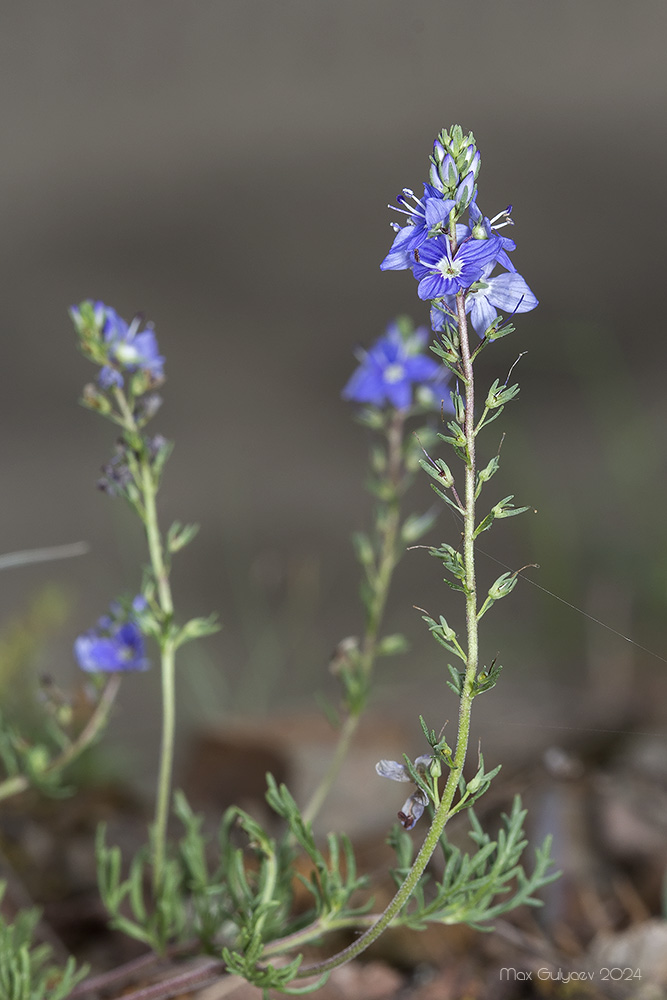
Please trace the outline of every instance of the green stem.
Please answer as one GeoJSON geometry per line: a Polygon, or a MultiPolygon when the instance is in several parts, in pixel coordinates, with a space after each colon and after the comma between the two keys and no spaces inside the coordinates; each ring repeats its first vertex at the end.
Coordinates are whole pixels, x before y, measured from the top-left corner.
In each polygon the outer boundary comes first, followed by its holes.
{"type": "MultiPolygon", "coordinates": [[[[157,483],[148,457],[142,447],[139,452],[139,480],[136,484],[142,495],[142,508],[137,507],[144,524],[153,576],[156,584],[158,601],[161,613],[161,634],[159,640],[161,660],[162,706],[162,731],[153,838],[153,887],[157,894],[163,881],[166,852],[167,822],[170,810],[175,734],[175,646],[172,632],[173,602],[169,578],[169,569],[165,557],[157,510],[157,483]]],[[[133,440],[140,439],[140,430],[136,423],[132,409],[121,390],[116,390],[115,395],[126,431],[133,440]]]]}
{"type": "MultiPolygon", "coordinates": [[[[360,658],[359,669],[367,689],[372,675],[380,629],[395,567],[398,561],[397,543],[400,524],[400,489],[404,474],[402,451],[405,411],[395,411],[387,427],[387,454],[388,458],[385,484],[392,494],[379,516],[376,530],[379,536],[379,553],[374,582],[373,598],[368,611],[360,658]]],[[[341,728],[336,747],[325,774],[301,814],[305,822],[312,823],[330,792],[337,778],[359,724],[365,704],[365,699],[356,710],[350,710],[341,728]]]]}
{"type": "Polygon", "coordinates": [[[465,294],[460,292],[457,296],[457,309],[466,407],[464,428],[467,450],[465,485],[464,540],[463,540],[466,595],[467,652],[465,677],[460,702],[457,740],[451,768],[440,803],[435,812],[431,826],[406,878],[387,907],[373,925],[351,945],[324,962],[300,967],[298,978],[314,976],[331,970],[358,956],[381,935],[408,901],[438,845],[445,826],[451,814],[451,809],[464,767],[469,740],[473,684],[477,673],[478,653],[478,626],[476,612],[477,606],[474,558],[475,490],[474,381],[465,310],[465,294]]]}
{"type": "MultiPolygon", "coordinates": [[[[112,705],[119,689],[121,681],[121,674],[113,674],[105,686],[98,702],[86,725],[76,739],[71,743],[49,764],[44,773],[47,776],[58,772],[74,761],[95,739],[106,722],[112,705]]],[[[25,791],[30,785],[30,779],[25,775],[15,775],[0,782],[0,801],[25,791]]]]}
{"type": "Polygon", "coordinates": [[[163,617],[163,629],[161,638],[162,726],[160,758],[153,836],[153,883],[155,891],[159,891],[162,883],[166,852],[167,825],[170,808],[175,736],[175,647],[171,632],[171,621],[173,614],[173,604],[168,571],[165,561],[156,508],[156,489],[151,469],[145,460],[141,463],[143,478],[142,489],[145,512],[145,526],[151,563],[157,587],[159,602],[163,617]]]}

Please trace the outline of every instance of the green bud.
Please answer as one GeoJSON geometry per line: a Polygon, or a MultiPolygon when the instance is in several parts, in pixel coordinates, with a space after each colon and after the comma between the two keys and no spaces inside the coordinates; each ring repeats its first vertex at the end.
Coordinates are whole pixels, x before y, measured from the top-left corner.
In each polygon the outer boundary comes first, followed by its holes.
{"type": "Polygon", "coordinates": [[[514,495],[509,495],[492,508],[491,512],[494,518],[500,518],[512,516],[522,513],[530,509],[530,506],[515,507],[510,502],[514,497],[514,495]]]}
{"type": "Polygon", "coordinates": [[[517,574],[508,572],[501,575],[492,585],[488,592],[489,597],[494,601],[498,600],[507,595],[513,590],[517,582],[517,574]]]}
{"type": "Polygon", "coordinates": [[[459,393],[457,389],[450,392],[450,396],[454,407],[455,416],[457,421],[460,425],[463,425],[465,421],[465,403],[460,393],[459,393]]]}
{"type": "Polygon", "coordinates": [[[185,643],[194,639],[205,637],[215,633],[220,630],[221,626],[217,621],[217,616],[213,614],[206,618],[195,618],[186,623],[178,632],[175,639],[175,648],[179,647],[185,643]]]}
{"type": "Polygon", "coordinates": [[[37,745],[29,749],[27,754],[26,761],[28,771],[33,775],[38,776],[43,774],[49,765],[50,760],[48,751],[43,745],[37,745]]]}
{"type": "Polygon", "coordinates": [[[195,537],[199,530],[199,526],[195,524],[182,526],[179,522],[174,522],[170,527],[167,534],[167,545],[168,549],[171,553],[175,553],[184,547],[195,537]]]}
{"type": "Polygon", "coordinates": [[[448,421],[447,426],[451,433],[451,436],[449,436],[438,434],[438,437],[442,440],[460,449],[466,449],[467,445],[465,435],[460,425],[454,421],[448,421]]]}
{"type": "Polygon", "coordinates": [[[456,638],[456,633],[454,629],[449,626],[445,618],[441,615],[439,618],[440,629],[439,629],[442,635],[447,641],[451,641],[456,638]]]}
{"type": "Polygon", "coordinates": [[[92,410],[98,412],[104,416],[108,415],[112,409],[111,403],[105,395],[99,391],[94,384],[90,383],[84,387],[81,399],[81,404],[92,410]]]}

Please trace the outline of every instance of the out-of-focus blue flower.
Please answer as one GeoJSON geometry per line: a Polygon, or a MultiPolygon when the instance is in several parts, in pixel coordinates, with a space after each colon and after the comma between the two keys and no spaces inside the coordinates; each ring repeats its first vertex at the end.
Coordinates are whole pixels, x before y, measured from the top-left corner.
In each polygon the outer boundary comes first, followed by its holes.
{"type": "Polygon", "coordinates": [[[368,403],[379,407],[387,403],[399,410],[409,409],[413,399],[413,389],[420,386],[431,390],[435,399],[436,391],[435,379],[441,375],[442,367],[433,359],[421,353],[428,340],[429,333],[424,326],[409,332],[402,331],[400,324],[396,321],[389,324],[385,333],[369,350],[359,355],[360,364],[347,383],[342,392],[343,398],[362,403],[368,403]]]}
{"type": "Polygon", "coordinates": [[[112,604],[108,613],[100,618],[95,627],[82,634],[75,640],[74,647],[75,656],[81,669],[88,672],[114,672],[144,670],[151,665],[145,655],[144,637],[133,615],[142,612],[146,606],[145,600],[140,596],[133,601],[131,611],[126,612],[116,603],[112,604]]]}
{"type": "Polygon", "coordinates": [[[104,322],[102,328],[103,339],[108,346],[108,354],[111,364],[103,367],[98,377],[99,386],[106,389],[116,386],[121,387],[124,381],[122,372],[133,373],[140,370],[148,374],[157,381],[163,377],[164,357],[160,356],[155,332],[151,329],[140,330],[141,321],[138,316],[129,324],[117,314],[113,308],[96,303],[96,308],[101,305],[104,310],[104,322]]]}
{"type": "MultiPolygon", "coordinates": [[[[421,788],[417,787],[416,791],[406,800],[398,814],[399,823],[407,830],[411,830],[417,823],[429,801],[427,796],[421,788]]],[[[412,782],[413,780],[405,764],[384,759],[376,763],[376,771],[380,776],[389,778],[394,781],[405,782],[412,782]]],[[[415,769],[419,775],[425,777],[430,774],[430,768],[432,761],[431,755],[421,755],[415,759],[414,764],[415,769]]]]}
{"type": "Polygon", "coordinates": [[[418,295],[423,300],[431,300],[463,291],[479,280],[486,265],[496,260],[501,248],[500,237],[495,236],[490,239],[468,239],[458,246],[456,253],[452,255],[450,240],[445,236],[438,236],[426,241],[417,251],[413,272],[419,282],[418,295]]]}

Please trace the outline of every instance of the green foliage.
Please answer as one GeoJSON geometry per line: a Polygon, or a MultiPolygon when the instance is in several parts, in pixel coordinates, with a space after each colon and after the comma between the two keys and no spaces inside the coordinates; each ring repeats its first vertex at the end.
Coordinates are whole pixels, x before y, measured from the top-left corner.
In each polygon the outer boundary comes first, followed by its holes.
{"type": "Polygon", "coordinates": [[[367,883],[366,877],[357,875],[355,856],[349,839],[344,835],[329,834],[327,838],[327,857],[318,847],[312,832],[312,826],[304,820],[298,807],[285,785],[278,786],[270,773],[267,777],[268,789],[266,798],[273,810],[285,820],[291,837],[298,843],[312,863],[313,869],[309,877],[298,876],[313,897],[316,914],[327,922],[344,914],[348,917],[366,912],[370,904],[355,908],[350,908],[350,899],[356,891],[365,887],[367,883]]]}
{"type": "MultiPolygon", "coordinates": [[[[551,871],[553,863],[550,857],[550,838],[535,852],[535,863],[531,874],[527,875],[520,862],[526,843],[523,826],[526,813],[517,795],[509,815],[503,814],[501,828],[494,840],[484,832],[472,809],[468,812],[471,828],[469,836],[477,848],[473,854],[465,853],[448,841],[444,834],[440,838],[443,870],[439,880],[427,874],[422,876],[412,899],[399,916],[397,922],[415,929],[423,929],[428,923],[467,924],[479,930],[491,930],[495,919],[520,905],[539,906],[542,902],[534,894],[558,877],[559,873],[551,871]]],[[[414,847],[411,836],[395,825],[388,841],[396,853],[397,865],[391,872],[398,886],[402,883],[413,862],[414,847]]],[[[484,777],[490,780],[493,773],[484,777]]]]}
{"type": "MultiPolygon", "coordinates": [[[[3,1000],[65,1000],[74,988],[87,974],[87,967],[77,968],[74,958],[69,958],[63,967],[56,966],[52,960],[52,949],[49,944],[33,944],[35,929],[39,921],[39,912],[33,909],[20,911],[14,923],[8,923],[0,914],[0,995],[3,1000]]],[[[0,902],[6,887],[0,882],[0,902]]]]}

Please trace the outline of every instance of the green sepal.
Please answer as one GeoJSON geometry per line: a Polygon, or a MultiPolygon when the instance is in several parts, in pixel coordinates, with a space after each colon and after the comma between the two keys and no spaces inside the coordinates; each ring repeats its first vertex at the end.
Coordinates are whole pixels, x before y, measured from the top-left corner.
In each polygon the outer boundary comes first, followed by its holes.
{"type": "Polygon", "coordinates": [[[499,455],[495,455],[489,462],[485,468],[478,472],[477,477],[477,482],[475,492],[475,500],[479,497],[484,483],[488,482],[497,471],[500,465],[500,460],[499,455]]]}
{"type": "Polygon", "coordinates": [[[530,509],[529,505],[516,508],[509,502],[514,499],[514,495],[509,495],[494,506],[486,517],[482,520],[474,531],[473,538],[475,538],[484,531],[489,529],[495,519],[518,515],[530,509]]]}
{"type": "Polygon", "coordinates": [[[80,400],[80,404],[86,408],[99,413],[103,416],[109,416],[112,412],[112,406],[107,396],[100,391],[94,384],[90,383],[84,387],[80,400]]]}
{"type": "Polygon", "coordinates": [[[167,548],[170,553],[175,553],[190,543],[199,531],[199,525],[196,524],[182,525],[178,521],[174,521],[168,530],[166,538],[167,548]]]}
{"type": "Polygon", "coordinates": [[[503,325],[503,317],[499,314],[488,329],[484,333],[484,342],[493,342],[515,332],[515,326],[511,323],[507,323],[503,325]]]}
{"type": "Polygon", "coordinates": [[[488,671],[485,666],[474,680],[472,691],[473,697],[492,689],[496,684],[503,666],[497,663],[497,658],[494,658],[488,671]]]}
{"type": "Polygon", "coordinates": [[[455,417],[458,424],[463,427],[465,420],[465,404],[458,390],[458,385],[454,390],[450,391],[450,396],[454,409],[455,417]]]}
{"type": "Polygon", "coordinates": [[[478,622],[488,609],[497,601],[508,595],[513,590],[517,583],[518,575],[516,572],[506,572],[496,579],[489,590],[488,595],[477,615],[478,622]]]}
{"type": "Polygon", "coordinates": [[[178,648],[187,642],[214,634],[220,630],[222,626],[217,620],[217,614],[215,612],[206,618],[200,617],[192,619],[180,628],[176,633],[174,641],[174,649],[178,648]]]}
{"type": "MultiPolygon", "coordinates": [[[[157,454],[150,461],[150,465],[155,483],[159,484],[164,468],[174,449],[174,443],[170,441],[166,440],[159,448],[157,454]]],[[[149,461],[149,457],[146,453],[146,461],[149,461]]]]}
{"type": "Polygon", "coordinates": [[[452,338],[443,333],[442,338],[443,343],[436,341],[430,346],[430,350],[439,357],[446,367],[459,377],[461,377],[461,371],[460,367],[461,361],[460,351],[452,338]]]}
{"type": "Polygon", "coordinates": [[[480,750],[479,757],[479,763],[477,773],[468,783],[462,774],[459,783],[459,789],[460,797],[458,801],[451,811],[452,815],[473,805],[488,789],[494,777],[499,773],[502,765],[499,765],[490,772],[485,772],[483,755],[480,750]]]}
{"type": "Polygon", "coordinates": [[[451,676],[451,680],[446,681],[447,685],[459,698],[462,697],[465,680],[465,672],[459,671],[451,664],[447,664],[447,667],[451,676]]]}
{"type": "Polygon", "coordinates": [[[435,766],[440,765],[443,761],[448,767],[453,768],[452,748],[447,744],[445,739],[438,736],[434,729],[429,729],[423,717],[420,714],[419,718],[420,724],[428,743],[432,748],[435,754],[432,772],[435,775],[435,766]]]}
{"type": "Polygon", "coordinates": [[[455,421],[448,421],[446,426],[452,432],[449,436],[438,432],[438,437],[443,441],[452,445],[457,452],[467,452],[467,443],[465,435],[461,426],[455,421]]]}
{"type": "Polygon", "coordinates": [[[486,398],[485,405],[488,409],[494,409],[503,406],[519,394],[520,388],[518,383],[508,387],[504,384],[500,383],[499,379],[495,379],[486,398]]]}
{"type": "MultiPolygon", "coordinates": [[[[430,632],[438,643],[465,662],[468,661],[465,654],[457,640],[455,631],[448,624],[444,616],[440,616],[438,623],[425,613],[421,618],[427,623],[430,632]]],[[[455,589],[461,589],[456,586],[455,589]]],[[[450,582],[450,586],[454,586],[450,582]]]]}
{"type": "Polygon", "coordinates": [[[444,541],[439,548],[434,546],[429,548],[429,555],[438,558],[442,561],[444,566],[450,573],[461,581],[465,581],[466,573],[462,555],[449,544],[444,541]]]}
{"type": "Polygon", "coordinates": [[[443,484],[447,488],[451,487],[454,482],[454,478],[447,464],[441,459],[434,460],[434,464],[424,459],[420,459],[419,463],[423,470],[430,476],[443,484]]]}

